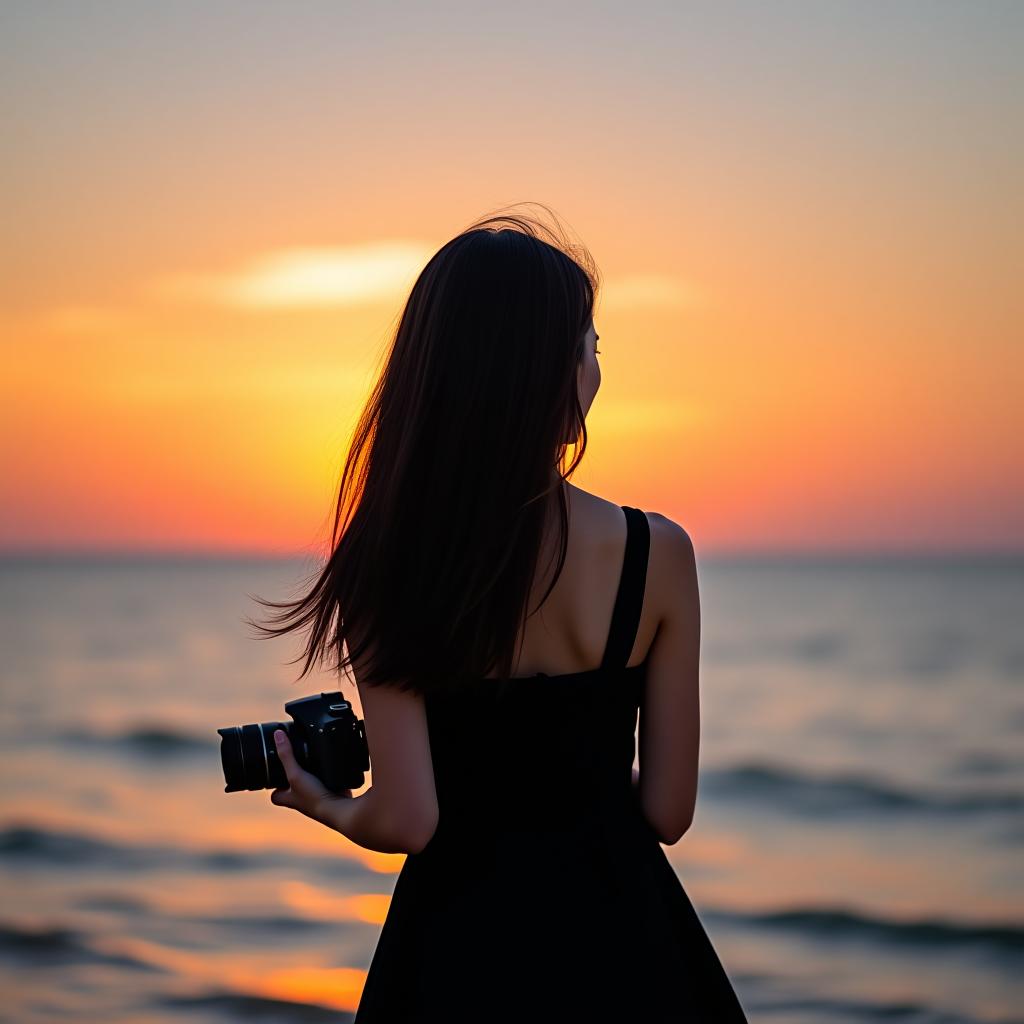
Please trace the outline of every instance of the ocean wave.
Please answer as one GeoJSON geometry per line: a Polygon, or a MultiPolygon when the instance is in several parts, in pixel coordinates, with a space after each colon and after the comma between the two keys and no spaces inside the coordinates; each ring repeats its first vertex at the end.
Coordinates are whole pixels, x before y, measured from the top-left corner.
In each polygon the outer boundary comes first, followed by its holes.
{"type": "Polygon", "coordinates": [[[99,964],[162,973],[164,968],[127,955],[106,952],[93,948],[87,935],[80,930],[61,926],[32,926],[7,921],[0,923],[0,957],[34,965],[63,966],[74,964],[99,964]]]}
{"type": "Polygon", "coordinates": [[[366,869],[353,859],[273,850],[189,849],[163,843],[156,845],[126,843],[62,829],[55,830],[24,822],[8,822],[0,826],[0,861],[49,864],[56,868],[72,865],[76,867],[91,866],[108,871],[136,870],[145,871],[157,868],[173,868],[191,872],[216,871],[239,872],[273,869],[293,869],[301,865],[302,871],[312,871],[338,881],[363,875],[366,869]]]}
{"type": "Polygon", "coordinates": [[[787,930],[818,940],[822,938],[868,940],[872,943],[933,950],[959,948],[970,948],[989,953],[1017,955],[1024,950],[1024,925],[997,921],[968,921],[935,917],[922,917],[907,919],[883,917],[847,907],[803,906],[755,912],[708,909],[705,916],[726,922],[787,930]]]}
{"type": "MultiPolygon", "coordinates": [[[[943,1009],[918,999],[887,1000],[883,1001],[813,994],[800,995],[783,993],[760,995],[745,1002],[744,1007],[750,1015],[764,1020],[812,1021],[816,1024],[853,1024],[859,1022],[870,1024],[880,1021],[904,1021],[910,1024],[996,1024],[991,1017],[982,1019],[943,1009]]],[[[1003,1019],[1002,1024],[1024,1024],[1020,1019],[1003,1019]]]]}
{"type": "Polygon", "coordinates": [[[797,813],[818,816],[856,812],[922,812],[948,814],[965,814],[995,812],[1016,812],[1024,808],[1024,794],[1018,791],[989,789],[934,791],[907,788],[856,773],[812,774],[792,767],[764,762],[749,762],[725,768],[705,769],[701,776],[700,789],[718,799],[769,800],[797,813]]]}
{"type": "Polygon", "coordinates": [[[157,994],[150,1001],[156,1005],[192,1013],[207,1011],[223,1016],[225,1020],[244,1019],[267,1019],[298,1024],[320,1024],[325,1021],[331,1024],[345,1024],[353,1019],[354,1015],[343,1010],[326,1007],[311,1003],[303,1003],[243,993],[210,991],[196,995],[157,994]]]}
{"type": "Polygon", "coordinates": [[[56,739],[70,745],[108,750],[112,749],[143,756],[163,759],[180,756],[190,756],[200,752],[206,753],[219,746],[220,738],[214,729],[209,737],[168,726],[140,724],[114,733],[101,732],[89,727],[68,728],[56,734],[56,739]]]}
{"type": "Polygon", "coordinates": [[[328,931],[347,921],[334,921],[328,918],[311,918],[285,913],[253,914],[235,914],[231,913],[215,914],[173,913],[134,896],[112,892],[88,894],[71,902],[75,908],[134,917],[148,915],[195,924],[243,932],[249,936],[255,931],[265,931],[275,934],[285,932],[328,931]]]}
{"type": "Polygon", "coordinates": [[[1024,759],[1012,759],[1006,755],[987,750],[972,750],[962,753],[954,765],[954,769],[957,774],[981,776],[1010,776],[1024,770],[1024,759]]]}

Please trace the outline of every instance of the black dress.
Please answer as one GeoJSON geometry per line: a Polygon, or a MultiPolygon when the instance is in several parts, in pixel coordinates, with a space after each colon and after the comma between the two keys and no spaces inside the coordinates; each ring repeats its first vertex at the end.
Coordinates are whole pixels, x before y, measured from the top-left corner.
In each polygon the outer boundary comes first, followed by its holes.
{"type": "Polygon", "coordinates": [[[650,543],[648,519],[643,511],[623,505],[628,529],[624,560],[603,661],[599,668],[566,674],[483,680],[467,693],[425,701],[439,810],[438,828],[423,851],[405,857],[358,1005],[354,1024],[545,1022],[680,1022],[730,1024],[747,1021],[725,971],[656,834],[643,815],[632,781],[637,719],[647,662],[627,667],[642,609],[650,543]]]}

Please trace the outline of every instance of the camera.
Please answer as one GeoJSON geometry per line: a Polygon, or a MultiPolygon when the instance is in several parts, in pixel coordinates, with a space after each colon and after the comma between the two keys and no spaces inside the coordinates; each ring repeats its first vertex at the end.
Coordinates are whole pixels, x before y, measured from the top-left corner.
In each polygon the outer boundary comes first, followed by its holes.
{"type": "Polygon", "coordinates": [[[288,736],[297,762],[305,770],[316,776],[332,791],[360,788],[364,783],[364,773],[369,770],[369,755],[364,725],[339,690],[295,699],[285,704],[284,708],[294,722],[270,722],[221,728],[216,731],[221,737],[220,754],[227,792],[288,788],[288,781],[273,740],[274,730],[281,729],[288,736]]]}

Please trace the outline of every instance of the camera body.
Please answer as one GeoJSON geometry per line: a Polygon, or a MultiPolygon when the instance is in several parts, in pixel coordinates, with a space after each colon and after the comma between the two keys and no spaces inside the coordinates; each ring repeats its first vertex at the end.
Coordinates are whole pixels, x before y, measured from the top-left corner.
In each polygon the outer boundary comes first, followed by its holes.
{"type": "Polygon", "coordinates": [[[317,777],[332,791],[361,788],[364,783],[364,773],[369,770],[369,754],[363,722],[339,690],[295,699],[285,704],[285,711],[292,717],[293,722],[271,722],[221,728],[216,731],[221,737],[221,760],[226,784],[225,792],[288,788],[287,776],[276,751],[272,733],[279,728],[288,736],[297,762],[304,769],[317,777]]]}

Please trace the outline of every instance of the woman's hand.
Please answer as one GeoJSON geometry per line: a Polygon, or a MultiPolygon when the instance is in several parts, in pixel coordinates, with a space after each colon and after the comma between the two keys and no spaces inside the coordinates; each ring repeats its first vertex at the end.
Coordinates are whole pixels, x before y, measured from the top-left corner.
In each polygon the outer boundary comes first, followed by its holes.
{"type": "Polygon", "coordinates": [[[322,824],[327,824],[323,810],[331,800],[352,798],[352,791],[348,789],[337,791],[329,790],[318,777],[304,770],[297,762],[287,734],[282,729],[276,729],[274,735],[277,753],[289,783],[288,788],[273,789],[270,800],[274,805],[292,808],[322,824]]]}

